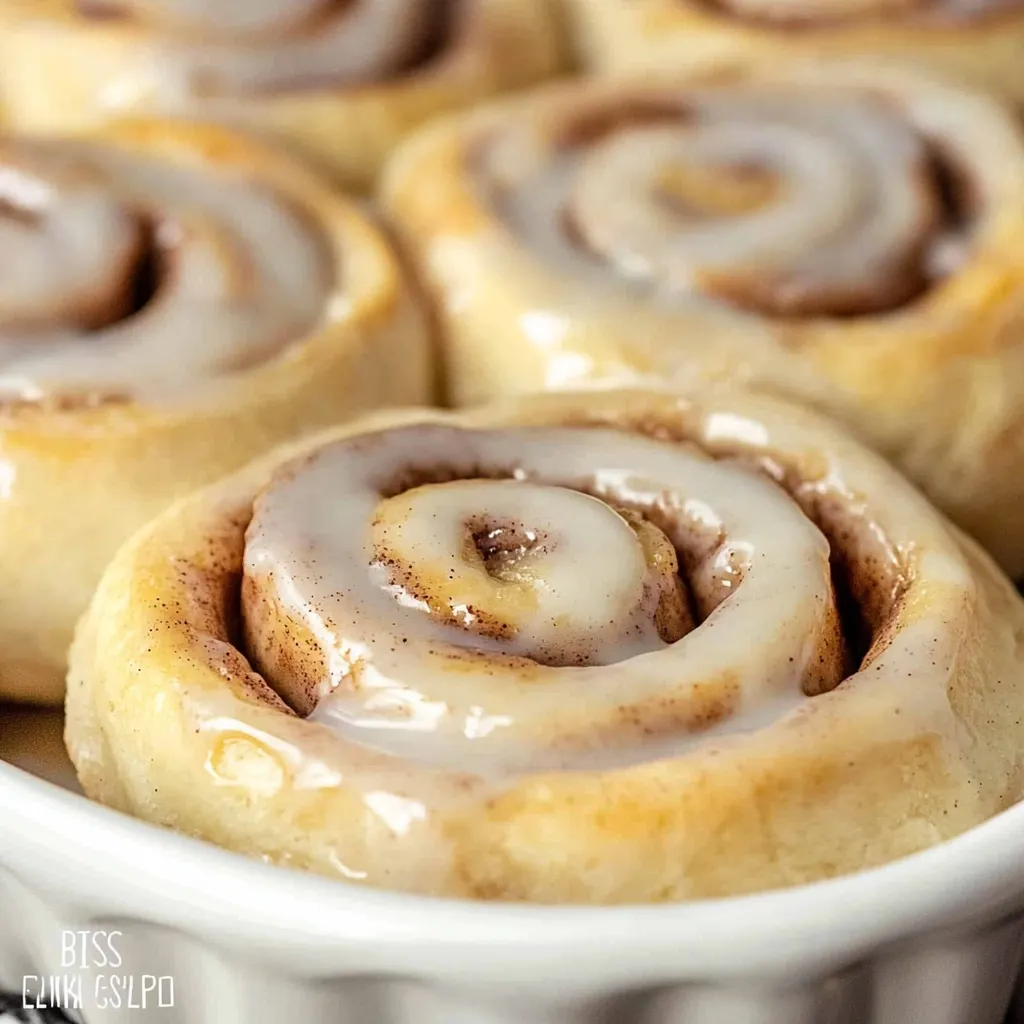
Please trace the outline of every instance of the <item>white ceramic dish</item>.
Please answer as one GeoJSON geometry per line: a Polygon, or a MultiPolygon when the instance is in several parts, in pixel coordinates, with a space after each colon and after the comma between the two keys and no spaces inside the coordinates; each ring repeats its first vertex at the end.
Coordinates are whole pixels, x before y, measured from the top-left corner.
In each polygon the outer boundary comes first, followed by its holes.
{"type": "MultiPolygon", "coordinates": [[[[879,870],[782,893],[688,905],[601,909],[484,905],[412,897],[360,888],[263,865],[111,812],[62,787],[74,786],[59,752],[53,718],[33,740],[23,718],[12,719],[0,708],[0,754],[32,770],[0,764],[0,986],[21,991],[24,976],[53,976],[79,990],[88,1024],[504,1024],[1000,1024],[1024,953],[1024,805],[952,842],[879,870]],[[173,979],[173,1006],[160,1007],[151,991],[141,1007],[146,976],[173,979]],[[90,932],[73,966],[66,931],[90,932]]],[[[43,983],[43,1001],[52,998],[52,983],[43,983]]]]}

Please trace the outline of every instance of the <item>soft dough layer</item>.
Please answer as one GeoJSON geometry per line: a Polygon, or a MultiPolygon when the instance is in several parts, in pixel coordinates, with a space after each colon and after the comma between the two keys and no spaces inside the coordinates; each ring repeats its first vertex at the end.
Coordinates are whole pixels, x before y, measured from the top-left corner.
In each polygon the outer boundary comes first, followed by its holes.
{"type": "Polygon", "coordinates": [[[0,0],[0,78],[8,120],[18,130],[59,131],[89,127],[117,115],[196,116],[265,134],[323,165],[350,187],[369,188],[390,149],[414,127],[436,115],[467,106],[487,96],[529,84],[554,73],[560,62],[560,43],[548,0],[292,0],[280,5],[239,0],[198,3],[153,0],[0,0]]]}
{"type": "Polygon", "coordinates": [[[589,381],[625,383],[656,378],[680,383],[732,379],[809,403],[838,418],[906,471],[953,520],[980,539],[1014,577],[1024,575],[1023,479],[1017,470],[1024,453],[1024,140],[1016,116],[990,98],[872,63],[809,64],[640,81],[593,81],[552,89],[427,130],[397,157],[385,181],[384,202],[409,245],[439,309],[451,395],[459,403],[589,381]]]}
{"type": "Polygon", "coordinates": [[[285,450],[175,506],[126,544],[105,574],[72,649],[67,708],[68,745],[87,794],[122,810],[273,862],[405,891],[495,899],[590,903],[679,900],[787,886],[878,864],[954,836],[1021,798],[1024,603],[992,562],[883,462],[826,421],[783,403],[729,390],[682,398],[659,392],[607,392],[522,399],[464,414],[386,413],[285,450]]]}
{"type": "Polygon", "coordinates": [[[240,466],[275,444],[385,403],[430,400],[431,374],[425,327],[387,242],[353,205],[292,160],[227,132],[188,124],[141,121],[119,124],[77,139],[8,139],[0,144],[0,266],[0,531],[0,698],[54,703],[63,697],[66,652],[71,633],[107,561],[132,531],[183,494],[240,466]]]}
{"type": "Polygon", "coordinates": [[[1018,102],[1024,100],[1024,65],[1019,58],[1024,41],[1024,7],[1019,0],[565,0],[579,57],[591,68],[621,72],[649,71],[657,68],[685,73],[723,63],[770,59],[778,65],[809,56],[836,58],[864,55],[897,59],[903,63],[950,76],[1018,102]]]}

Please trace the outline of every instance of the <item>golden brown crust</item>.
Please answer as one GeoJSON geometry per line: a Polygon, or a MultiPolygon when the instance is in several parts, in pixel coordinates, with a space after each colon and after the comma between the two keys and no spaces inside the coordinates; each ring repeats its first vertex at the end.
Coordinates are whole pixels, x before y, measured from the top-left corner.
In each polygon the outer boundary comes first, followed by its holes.
{"type": "MultiPolygon", "coordinates": [[[[888,467],[822,419],[776,402],[726,390],[691,399],[650,392],[548,395],[463,414],[406,413],[332,431],[272,457],[176,506],[128,543],[110,566],[77,635],[69,674],[68,741],[86,793],[121,809],[273,862],[404,890],[491,899],[597,903],[689,899],[791,885],[881,863],[959,833],[1020,797],[1017,765],[1024,680],[1020,667],[1024,604],[989,559],[938,515],[888,467]],[[495,786],[471,771],[447,773],[390,759],[287,711],[268,681],[254,672],[227,632],[251,503],[276,467],[358,432],[413,422],[486,428],[591,423],[686,440],[727,461],[740,454],[778,470],[800,502],[837,502],[826,530],[863,576],[850,582],[873,624],[874,643],[857,674],[829,692],[803,700],[797,711],[712,743],[627,766],[528,770],[495,786]],[[871,521],[874,540],[884,537],[892,564],[859,552],[852,523],[871,521]],[[379,799],[382,792],[396,797],[383,811],[379,799]]],[[[709,728],[737,713],[739,679],[709,679],[684,702],[669,698],[631,709],[666,730],[709,728]]],[[[595,743],[596,719],[580,706],[569,719],[580,732],[563,734],[571,760],[575,743],[595,743]]],[[[472,666],[453,663],[451,672],[473,686],[472,666]]],[[[744,648],[744,638],[723,636],[722,645],[744,648]]],[[[525,688],[550,685],[523,674],[525,688]]],[[[608,719],[610,733],[632,726],[608,719]]]]}
{"type": "MultiPolygon", "coordinates": [[[[525,85],[553,74],[560,66],[560,41],[548,0],[459,0],[453,41],[422,65],[392,81],[342,88],[324,84],[281,92],[239,97],[221,112],[198,105],[184,112],[194,117],[216,117],[284,143],[338,177],[348,188],[369,189],[390,150],[410,131],[433,116],[465,107],[487,96],[525,85]]],[[[16,130],[63,131],[90,128],[109,116],[165,116],[175,112],[155,93],[147,47],[158,42],[147,28],[119,18],[90,19],[79,13],[75,0],[5,0],[0,6],[0,59],[8,121],[16,130]]]]}
{"type": "Polygon", "coordinates": [[[293,202],[323,234],[331,250],[332,276],[328,312],[308,337],[296,339],[267,361],[227,376],[198,398],[155,403],[125,400],[90,405],[56,402],[12,404],[0,409],[0,535],[6,568],[0,587],[0,697],[39,702],[61,700],[65,657],[73,626],[109,557],[131,532],[176,497],[240,465],[283,439],[345,419],[382,403],[430,400],[431,376],[425,328],[387,242],[353,204],[336,194],[320,179],[279,153],[215,128],[139,120],[108,125],[91,136],[107,144],[198,167],[235,168],[293,202]]]}
{"type": "Polygon", "coordinates": [[[850,425],[862,438],[899,464],[954,520],[981,540],[1012,575],[1024,575],[1024,533],[1018,526],[1024,487],[1015,468],[1024,453],[1024,348],[1018,343],[1024,319],[1024,142],[1010,111],[976,94],[874,63],[779,65],[721,69],[702,77],[670,75],[630,81],[593,81],[543,89],[538,94],[426,130],[397,154],[384,181],[383,202],[413,256],[439,312],[450,397],[460,405],[496,395],[575,385],[581,381],[734,379],[809,403],[850,425]],[[582,108],[613,108],[618,116],[663,117],[673,94],[677,111],[689,87],[760,82],[800,89],[848,84],[894,98],[893,109],[915,108],[923,123],[954,136],[966,124],[975,133],[951,162],[967,161],[960,199],[968,213],[960,262],[907,300],[875,313],[836,316],[759,314],[733,301],[656,303],[597,260],[587,273],[551,257],[501,214],[472,156],[481,139],[499,138],[514,125],[529,124],[539,137],[557,141],[582,108]],[[984,202],[976,208],[970,180],[980,171],[989,176],[984,202]]]}

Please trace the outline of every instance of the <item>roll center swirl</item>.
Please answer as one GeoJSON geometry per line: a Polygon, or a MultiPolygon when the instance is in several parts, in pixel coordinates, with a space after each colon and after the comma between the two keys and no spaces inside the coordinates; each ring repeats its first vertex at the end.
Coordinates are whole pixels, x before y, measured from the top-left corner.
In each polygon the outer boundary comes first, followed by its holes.
{"type": "Polygon", "coordinates": [[[565,488],[510,481],[464,481],[417,488],[382,502],[373,522],[375,561],[399,603],[422,606],[435,621],[458,625],[472,633],[504,642],[502,648],[545,664],[600,664],[663,647],[662,630],[680,635],[688,615],[672,545],[658,529],[638,520],[635,525],[599,499],[565,488]]]}
{"type": "Polygon", "coordinates": [[[424,424],[336,443],[279,475],[258,497],[247,533],[242,594],[243,629],[250,658],[291,707],[361,742],[393,751],[413,744],[422,760],[565,766],[602,749],[626,760],[651,741],[685,744],[714,724],[764,713],[834,687],[845,675],[848,659],[825,537],[783,490],[745,468],[718,462],[695,450],[613,431],[586,428],[478,430],[424,424]],[[721,644],[722,631],[734,629],[749,640],[740,646],[721,644]]]}

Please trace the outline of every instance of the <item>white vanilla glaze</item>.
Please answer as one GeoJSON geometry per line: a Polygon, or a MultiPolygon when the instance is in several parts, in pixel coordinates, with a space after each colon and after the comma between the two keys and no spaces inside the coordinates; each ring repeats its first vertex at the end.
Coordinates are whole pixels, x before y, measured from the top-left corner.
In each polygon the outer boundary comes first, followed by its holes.
{"type": "Polygon", "coordinates": [[[993,114],[941,87],[902,91],[882,81],[873,89],[867,73],[824,80],[732,83],[680,89],[624,86],[583,90],[546,110],[529,105],[485,122],[477,145],[468,146],[474,172],[488,199],[520,239],[560,266],[607,280],[608,273],[672,304],[725,302],[772,315],[817,315],[884,312],[912,299],[931,281],[956,270],[965,257],[976,212],[1000,185],[988,159],[1010,144],[1010,126],[993,123],[993,114]],[[971,192],[958,197],[967,209],[950,209],[937,171],[939,154],[971,192]]]}
{"type": "Polygon", "coordinates": [[[828,541],[785,492],[750,469],[717,461],[693,449],[614,431],[582,428],[474,430],[443,425],[418,425],[335,442],[279,475],[257,499],[246,537],[243,600],[251,656],[286,699],[308,683],[315,706],[311,717],[357,745],[436,767],[455,767],[483,775],[624,762],[677,753],[712,733],[753,727],[796,708],[806,695],[836,686],[843,674],[843,647],[831,579],[828,541]],[[681,555],[702,622],[670,644],[651,627],[651,569],[618,509],[646,512],[681,555]],[[536,547],[489,574],[471,537],[498,528],[534,539],[536,547]],[[278,650],[297,658],[301,647],[311,674],[307,681],[282,679],[269,670],[278,650]],[[410,466],[449,482],[406,484],[410,466]],[[494,619],[512,629],[493,630],[494,619]]]}
{"type": "Polygon", "coordinates": [[[233,174],[182,166],[89,142],[11,140],[0,148],[0,399],[86,394],[152,397],[193,391],[201,382],[261,362],[304,335],[321,318],[330,283],[330,258],[316,229],[271,192],[233,174]],[[140,264],[151,257],[155,284],[152,296],[134,312],[140,264]]]}
{"type": "Polygon", "coordinates": [[[202,3],[197,0],[138,0],[107,5],[154,29],[153,36],[147,40],[146,83],[135,83],[169,105],[182,105],[238,94],[279,91],[312,85],[333,87],[354,86],[394,76],[419,58],[434,37],[449,0],[288,0],[282,5],[269,0],[202,3]]]}

